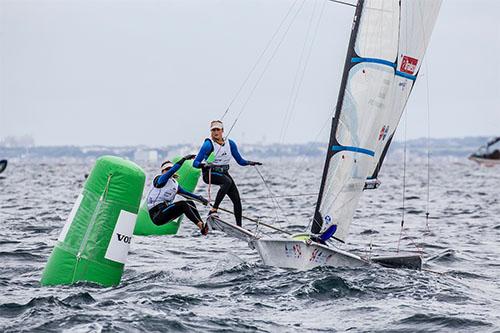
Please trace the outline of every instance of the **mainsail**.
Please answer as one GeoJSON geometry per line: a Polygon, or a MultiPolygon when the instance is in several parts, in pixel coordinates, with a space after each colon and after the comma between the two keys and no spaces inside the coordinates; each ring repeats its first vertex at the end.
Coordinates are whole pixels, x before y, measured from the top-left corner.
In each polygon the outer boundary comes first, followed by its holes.
{"type": "Polygon", "coordinates": [[[311,231],[314,234],[319,234],[334,225],[338,226],[332,237],[344,243],[367,178],[377,176],[418,74],[442,0],[359,0],[356,10],[335,114],[333,119],[327,155],[311,231]]]}

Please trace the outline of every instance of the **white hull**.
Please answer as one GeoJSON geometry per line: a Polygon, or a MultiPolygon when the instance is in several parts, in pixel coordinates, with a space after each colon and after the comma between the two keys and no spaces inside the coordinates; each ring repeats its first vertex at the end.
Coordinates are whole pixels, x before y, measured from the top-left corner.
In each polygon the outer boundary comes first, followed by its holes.
{"type": "Polygon", "coordinates": [[[316,243],[307,243],[303,240],[289,239],[260,239],[254,234],[248,230],[237,226],[231,223],[226,222],[215,216],[211,216],[206,220],[212,230],[219,230],[230,236],[247,242],[251,248],[257,250],[264,264],[268,266],[301,270],[308,270],[319,266],[340,267],[347,267],[351,268],[367,266],[373,263],[379,264],[387,267],[400,268],[421,269],[422,263],[421,257],[417,255],[381,257],[374,257],[369,261],[354,254],[342,250],[316,243]]]}
{"type": "Polygon", "coordinates": [[[265,265],[284,268],[291,268],[299,270],[308,270],[318,266],[341,267],[360,267],[369,265],[369,262],[356,255],[337,249],[332,248],[319,244],[312,243],[309,246],[305,241],[280,239],[260,239],[253,241],[253,244],[260,255],[265,265]]]}
{"type": "Polygon", "coordinates": [[[238,227],[237,225],[226,222],[215,216],[210,216],[207,218],[207,222],[211,230],[216,230],[221,231],[232,237],[248,242],[249,246],[253,249],[253,241],[258,238],[251,232],[241,227],[238,227]]]}

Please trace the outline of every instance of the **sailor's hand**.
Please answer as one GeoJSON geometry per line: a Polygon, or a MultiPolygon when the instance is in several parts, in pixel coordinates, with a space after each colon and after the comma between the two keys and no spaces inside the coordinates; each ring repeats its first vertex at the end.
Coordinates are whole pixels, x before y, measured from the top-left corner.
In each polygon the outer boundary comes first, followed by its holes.
{"type": "Polygon", "coordinates": [[[252,161],[248,161],[248,165],[253,166],[259,165],[259,166],[263,164],[260,162],[252,161]]]}
{"type": "Polygon", "coordinates": [[[191,160],[195,158],[197,156],[194,154],[189,154],[185,156],[182,158],[185,160],[191,160]]]}
{"type": "Polygon", "coordinates": [[[200,200],[201,203],[205,206],[207,206],[209,204],[209,200],[205,198],[200,196],[199,200],[200,200]]]}

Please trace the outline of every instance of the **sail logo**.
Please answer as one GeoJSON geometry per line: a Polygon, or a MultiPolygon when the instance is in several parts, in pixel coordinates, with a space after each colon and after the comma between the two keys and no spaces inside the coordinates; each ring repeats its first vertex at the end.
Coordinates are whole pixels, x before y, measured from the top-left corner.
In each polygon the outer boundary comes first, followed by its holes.
{"type": "Polygon", "coordinates": [[[380,131],[379,134],[378,141],[383,140],[385,140],[389,131],[389,126],[384,125],[380,131]]]}
{"type": "Polygon", "coordinates": [[[408,56],[403,56],[400,69],[401,72],[406,73],[412,75],[415,73],[418,61],[419,60],[408,56]]]}

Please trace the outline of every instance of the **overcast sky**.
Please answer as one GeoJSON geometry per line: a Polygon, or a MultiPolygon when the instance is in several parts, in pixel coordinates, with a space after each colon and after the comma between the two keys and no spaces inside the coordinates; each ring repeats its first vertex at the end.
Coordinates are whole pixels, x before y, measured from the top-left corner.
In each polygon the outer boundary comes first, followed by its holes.
{"type": "MultiPolygon", "coordinates": [[[[222,115],[294,0],[234,0],[120,1],[87,0],[47,1],[0,0],[0,137],[27,134],[34,136],[37,145],[93,144],[114,145],[163,145],[201,142],[208,134],[208,122],[222,115]]],[[[321,131],[336,103],[354,8],[322,0],[307,0],[243,111],[230,137],[242,142],[285,142],[290,143],[326,140],[327,130],[321,131]],[[313,32],[324,4],[324,10],[289,125],[283,124],[309,23],[313,32]]],[[[500,25],[498,17],[500,0],[444,0],[417,85],[408,105],[407,138],[427,136],[427,96],[430,102],[431,137],[457,137],[481,135],[500,135],[500,25]]],[[[269,58],[269,52],[229,111],[226,124],[227,128],[240,111],[269,58]]]]}

